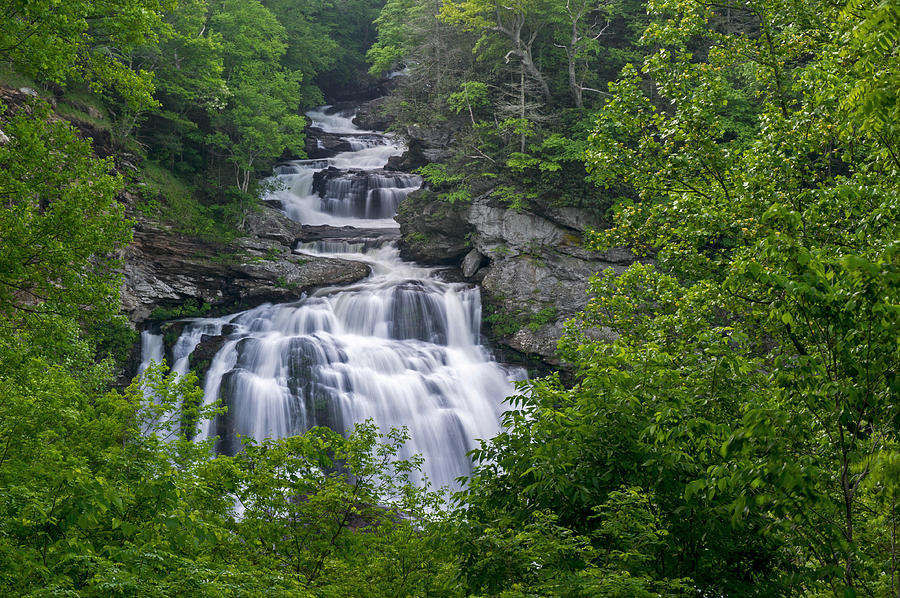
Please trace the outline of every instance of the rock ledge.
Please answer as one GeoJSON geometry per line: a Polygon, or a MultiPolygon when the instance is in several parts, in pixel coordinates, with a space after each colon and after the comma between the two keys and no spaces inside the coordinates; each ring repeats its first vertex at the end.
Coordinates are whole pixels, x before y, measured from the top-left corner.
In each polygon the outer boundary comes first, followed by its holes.
{"type": "Polygon", "coordinates": [[[219,243],[188,237],[146,224],[139,224],[134,230],[134,243],[124,251],[124,283],[121,291],[122,309],[134,323],[139,325],[150,318],[154,309],[175,307],[192,300],[199,305],[210,304],[212,314],[249,308],[267,302],[283,302],[299,299],[312,288],[356,282],[369,274],[368,265],[353,261],[296,255],[292,250],[295,243],[309,237],[301,225],[288,219],[275,209],[265,206],[260,213],[251,215],[248,221],[253,236],[239,239],[231,243],[219,243]]]}

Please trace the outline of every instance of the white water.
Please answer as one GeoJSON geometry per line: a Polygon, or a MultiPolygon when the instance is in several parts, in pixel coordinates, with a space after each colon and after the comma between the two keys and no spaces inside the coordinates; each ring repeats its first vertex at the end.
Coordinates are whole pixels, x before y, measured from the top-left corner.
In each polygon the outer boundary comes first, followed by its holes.
{"type": "Polygon", "coordinates": [[[312,127],[316,127],[330,133],[343,134],[375,133],[373,131],[369,131],[358,128],[352,121],[355,114],[355,110],[334,110],[332,106],[328,105],[309,111],[305,114],[310,120],[312,127]]]}
{"type": "MultiPolygon", "coordinates": [[[[266,305],[226,317],[189,319],[170,356],[178,372],[187,371],[191,354],[204,337],[227,336],[212,360],[204,382],[205,401],[209,404],[221,397],[228,410],[225,415],[203,423],[199,434],[204,437],[219,436],[218,449],[229,454],[240,449],[238,436],[285,437],[322,424],[341,431],[370,418],[383,430],[406,425],[411,437],[405,452],[425,457],[424,472],[434,486],[455,486],[454,479],[471,471],[467,451],[498,432],[503,399],[513,392],[512,380],[524,378],[524,371],[502,367],[479,342],[481,309],[479,289],[438,280],[433,269],[402,261],[396,247],[374,239],[354,238],[301,244],[298,252],[357,260],[369,264],[373,274],[354,285],[322,289],[302,301],[290,304],[266,305]]],[[[313,174],[329,165],[356,171],[382,168],[389,157],[402,151],[396,141],[370,134],[362,149],[327,160],[297,161],[276,169],[275,182],[282,184],[269,198],[281,200],[286,214],[304,224],[354,225],[368,228],[397,228],[391,216],[401,198],[421,183],[417,177],[400,173],[356,173],[352,179],[331,179],[323,198],[312,192],[313,174]],[[383,145],[371,146],[371,139],[380,139],[383,145]]],[[[330,132],[359,134],[348,113],[328,114],[322,109],[309,113],[316,125],[330,132]]],[[[145,334],[144,361],[160,358],[162,343],[145,334]]]]}

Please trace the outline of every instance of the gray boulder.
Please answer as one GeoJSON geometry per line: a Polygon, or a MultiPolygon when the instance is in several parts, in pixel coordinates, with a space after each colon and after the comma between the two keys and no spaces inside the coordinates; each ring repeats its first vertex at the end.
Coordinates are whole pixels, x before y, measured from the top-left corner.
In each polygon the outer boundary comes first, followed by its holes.
{"type": "Polygon", "coordinates": [[[461,267],[462,273],[465,278],[472,278],[477,272],[486,259],[477,249],[472,249],[465,257],[462,262],[461,267]]]}

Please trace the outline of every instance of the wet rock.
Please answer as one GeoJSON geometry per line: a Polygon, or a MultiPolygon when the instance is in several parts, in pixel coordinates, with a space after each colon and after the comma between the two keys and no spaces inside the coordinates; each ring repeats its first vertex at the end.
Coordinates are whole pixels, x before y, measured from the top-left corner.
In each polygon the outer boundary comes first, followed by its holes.
{"type": "Polygon", "coordinates": [[[359,228],[348,226],[314,225],[302,225],[302,235],[299,240],[306,242],[325,240],[338,240],[355,241],[361,239],[371,239],[386,242],[394,241],[399,239],[400,233],[394,229],[371,228],[359,228]]]}
{"type": "Polygon", "coordinates": [[[467,219],[469,205],[460,203],[452,204],[437,198],[436,194],[429,190],[420,190],[412,193],[402,202],[395,218],[399,223],[402,239],[400,246],[401,256],[407,259],[430,264],[450,264],[457,265],[464,255],[470,251],[471,243],[468,237],[471,228],[467,219]]]}
{"type": "Polygon", "coordinates": [[[424,153],[428,148],[421,139],[413,138],[408,142],[406,151],[401,155],[389,158],[386,168],[392,170],[410,172],[429,163],[428,159],[424,153]]]}
{"type": "Polygon", "coordinates": [[[227,340],[227,334],[216,336],[203,334],[200,342],[189,356],[190,369],[195,372],[200,380],[204,379],[215,356],[219,351],[227,340]]]}
{"type": "Polygon", "coordinates": [[[346,137],[331,133],[328,133],[319,128],[313,127],[309,127],[307,130],[304,149],[308,157],[312,159],[328,158],[342,152],[351,151],[352,146],[346,137]]]}
{"type": "Polygon", "coordinates": [[[355,116],[352,121],[354,125],[362,129],[370,131],[383,131],[388,129],[393,122],[393,117],[386,113],[386,97],[380,97],[364,103],[360,106],[355,116]]]}
{"type": "Polygon", "coordinates": [[[410,148],[416,143],[421,149],[421,155],[429,162],[438,162],[448,159],[452,154],[450,149],[454,134],[454,128],[449,125],[442,126],[423,127],[411,126],[406,129],[405,136],[409,141],[410,148]]]}
{"type": "Polygon", "coordinates": [[[316,172],[313,177],[312,191],[321,197],[325,197],[329,182],[339,179],[354,180],[358,180],[365,177],[366,172],[362,171],[344,170],[333,167],[329,167],[316,172]]]}
{"type": "Polygon", "coordinates": [[[280,211],[266,206],[261,209],[248,214],[245,220],[245,225],[250,235],[254,237],[276,241],[291,248],[299,240],[303,238],[303,226],[286,216],[280,211]]]}
{"type": "Polygon", "coordinates": [[[400,203],[408,193],[420,186],[422,181],[421,177],[406,173],[383,170],[342,170],[331,167],[324,169],[314,174],[312,189],[322,200],[320,206],[324,212],[338,216],[346,216],[369,219],[380,219],[391,218],[396,212],[400,203]]]}
{"type": "Polygon", "coordinates": [[[485,261],[485,257],[476,249],[472,249],[464,258],[461,265],[461,270],[464,277],[469,278],[473,277],[485,261]]]}

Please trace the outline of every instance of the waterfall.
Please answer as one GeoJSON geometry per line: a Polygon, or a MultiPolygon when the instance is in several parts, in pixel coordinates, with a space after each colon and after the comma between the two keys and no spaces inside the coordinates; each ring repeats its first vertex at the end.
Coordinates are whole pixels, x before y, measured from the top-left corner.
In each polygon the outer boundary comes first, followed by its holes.
{"type": "MultiPolygon", "coordinates": [[[[455,479],[471,472],[467,452],[498,432],[504,399],[514,392],[513,380],[524,378],[524,371],[500,365],[480,342],[481,303],[477,287],[439,280],[434,269],[402,261],[390,235],[372,239],[371,228],[397,229],[392,217],[403,197],[422,183],[418,176],[383,170],[388,158],[403,151],[399,140],[360,130],[351,123],[353,112],[331,111],[327,107],[309,113],[314,125],[329,132],[353,137],[355,150],[322,160],[298,160],[276,167],[268,199],[280,201],[286,215],[305,224],[364,227],[368,232],[297,245],[296,252],[364,261],[373,273],[357,284],[321,289],[298,302],[276,305],[268,304],[222,318],[188,318],[170,356],[176,371],[188,371],[194,350],[206,339],[220,337],[221,345],[209,363],[204,382],[205,403],[222,400],[228,412],[201,425],[200,437],[218,437],[217,451],[232,454],[240,449],[240,437],[285,437],[322,424],[341,431],[370,418],[383,430],[406,425],[411,438],[402,456],[423,455],[423,471],[434,486],[456,488],[455,479]],[[325,169],[332,169],[323,184],[313,184],[325,169]]],[[[144,362],[161,357],[162,340],[146,333],[142,341],[144,362]]]]}

